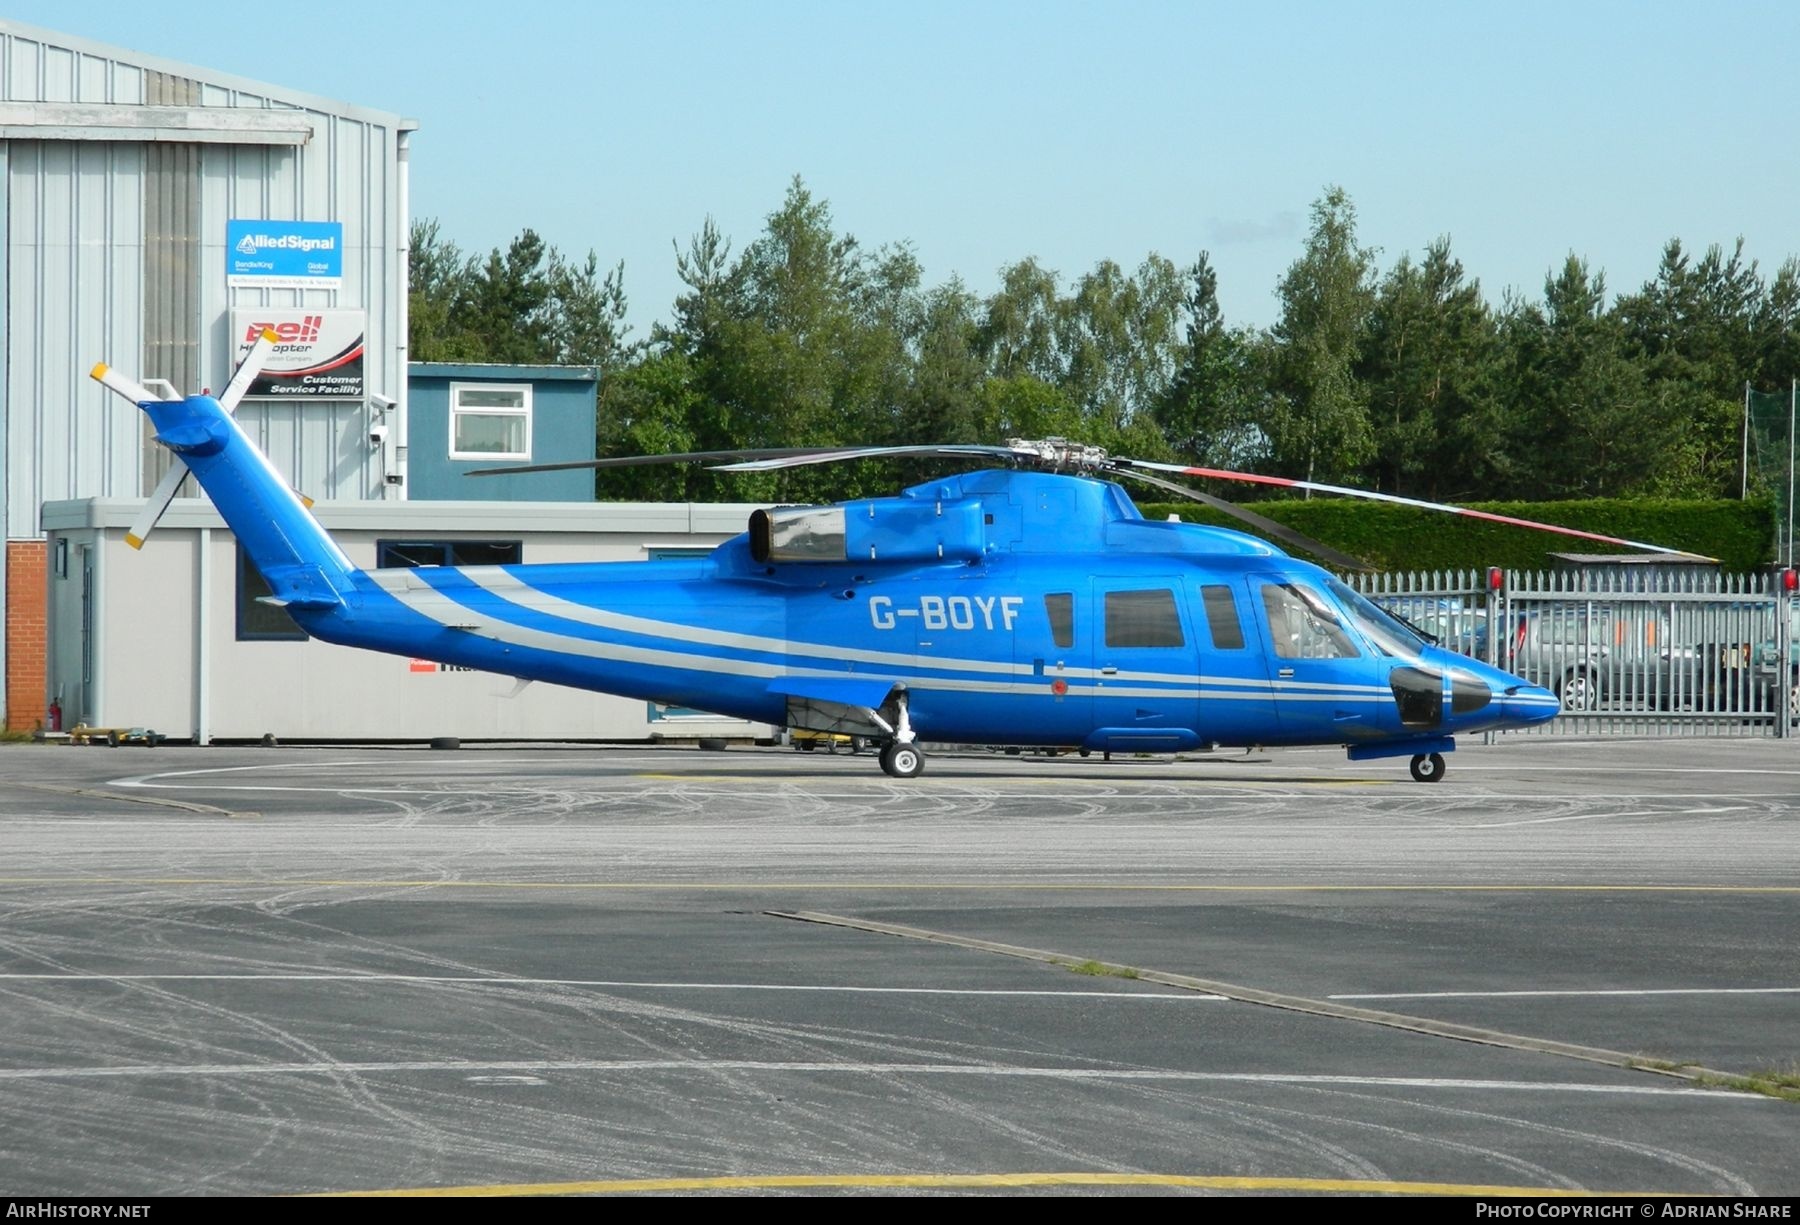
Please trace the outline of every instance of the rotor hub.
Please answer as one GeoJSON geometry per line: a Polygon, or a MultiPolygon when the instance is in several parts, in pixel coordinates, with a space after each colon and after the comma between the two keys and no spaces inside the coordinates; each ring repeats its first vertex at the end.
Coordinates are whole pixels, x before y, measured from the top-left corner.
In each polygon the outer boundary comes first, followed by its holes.
{"type": "Polygon", "coordinates": [[[1071,471],[1085,473],[1094,473],[1108,470],[1113,465],[1105,448],[1072,442],[1059,436],[1040,440],[1009,439],[1006,446],[1016,454],[1019,462],[1054,472],[1071,471]]]}

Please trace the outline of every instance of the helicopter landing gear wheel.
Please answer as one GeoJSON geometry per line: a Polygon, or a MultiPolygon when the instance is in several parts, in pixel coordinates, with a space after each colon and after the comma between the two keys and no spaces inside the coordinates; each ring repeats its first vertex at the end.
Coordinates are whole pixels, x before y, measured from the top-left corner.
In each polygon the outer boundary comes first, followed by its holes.
{"type": "Polygon", "coordinates": [[[1412,776],[1416,781],[1424,783],[1433,783],[1441,781],[1444,776],[1446,768],[1445,762],[1441,754],[1433,753],[1428,755],[1416,755],[1411,759],[1410,768],[1412,776]]]}
{"type": "Polygon", "coordinates": [[[892,777],[906,779],[917,777],[922,771],[924,764],[923,753],[912,743],[888,743],[879,753],[879,762],[884,772],[892,777]]]}

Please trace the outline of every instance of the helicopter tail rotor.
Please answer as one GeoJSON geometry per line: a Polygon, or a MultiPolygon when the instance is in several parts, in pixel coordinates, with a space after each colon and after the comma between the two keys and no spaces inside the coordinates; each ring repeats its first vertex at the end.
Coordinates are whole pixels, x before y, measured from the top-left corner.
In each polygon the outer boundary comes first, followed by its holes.
{"type": "MultiPolygon", "coordinates": [[[[168,508],[190,470],[179,454],[171,454],[169,467],[126,533],[126,542],[132,549],[141,549],[151,531],[168,508]]],[[[265,363],[277,340],[274,331],[264,329],[246,353],[218,400],[227,414],[233,413],[265,363]]],[[[102,363],[91,370],[91,376],[109,389],[138,405],[180,399],[177,395],[160,396],[102,363]]]]}

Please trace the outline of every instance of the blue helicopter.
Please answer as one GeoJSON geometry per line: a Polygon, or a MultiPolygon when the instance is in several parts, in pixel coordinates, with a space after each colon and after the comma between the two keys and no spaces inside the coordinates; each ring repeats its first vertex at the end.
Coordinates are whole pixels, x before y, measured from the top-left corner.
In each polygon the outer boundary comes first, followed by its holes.
{"type": "MultiPolygon", "coordinates": [[[[972,446],[800,449],[655,457],[751,471],[872,456],[942,456],[992,465],[916,485],[888,498],[754,511],[746,530],[701,559],[363,571],[352,564],[231,415],[274,342],[266,333],[252,347],[223,395],[163,399],[102,364],[92,376],[143,408],[183,469],[192,471],[292,619],[324,641],[803,729],[864,736],[880,744],[879,764],[892,778],[915,778],[925,766],[924,742],[1083,748],[1091,752],[1170,753],[1221,746],[1346,745],[1351,760],[1407,758],[1416,781],[1439,782],[1457,735],[1528,727],[1553,719],[1560,705],[1551,691],[1439,646],[1323,569],[1243,531],[1145,519],[1115,477],[1126,477],[1234,510],[1159,473],[1257,480],[1355,494],[1339,487],[1125,459],[1061,440],[972,446]]],[[[167,503],[154,498],[129,537],[139,544],[167,503]]],[[[1324,546],[1290,538],[1335,565],[1363,568],[1324,546]]],[[[1376,496],[1464,514],[1480,512],[1380,494],[1376,496]]],[[[1644,548],[1655,547],[1512,519],[1508,520],[1644,548]]],[[[1267,532],[1287,530],[1250,515],[1267,532]]]]}

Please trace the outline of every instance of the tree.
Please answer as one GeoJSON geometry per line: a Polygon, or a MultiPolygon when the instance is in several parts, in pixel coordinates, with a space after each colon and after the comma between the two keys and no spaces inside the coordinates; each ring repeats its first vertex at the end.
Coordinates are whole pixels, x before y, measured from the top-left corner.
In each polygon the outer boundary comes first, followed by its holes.
{"type": "MultiPolygon", "coordinates": [[[[672,454],[701,449],[707,407],[694,382],[692,363],[686,354],[664,345],[659,351],[647,354],[601,380],[597,410],[597,453],[603,457],[672,454]]],[[[600,497],[657,501],[703,500],[714,493],[717,482],[695,464],[601,469],[596,474],[596,491],[600,497]]]]}
{"type": "Polygon", "coordinates": [[[1781,264],[1758,305],[1753,325],[1755,340],[1755,380],[1767,389],[1788,386],[1800,373],[1800,260],[1790,257],[1781,264]]]}
{"type": "Polygon", "coordinates": [[[474,260],[442,235],[436,219],[413,221],[410,230],[409,288],[409,351],[412,361],[479,361],[484,348],[478,338],[464,333],[454,324],[459,303],[465,298],[474,274],[474,260]]]}
{"type": "Polygon", "coordinates": [[[1274,461],[1286,472],[1309,479],[1343,481],[1374,453],[1364,386],[1355,378],[1355,365],[1369,322],[1374,300],[1373,252],[1356,244],[1355,210],[1343,188],[1332,186],[1312,207],[1312,228],[1303,254],[1289,269],[1280,283],[1281,316],[1274,329],[1276,387],[1280,394],[1264,424],[1270,436],[1274,461]]]}
{"type": "Polygon", "coordinates": [[[925,295],[917,342],[917,355],[899,400],[900,410],[896,440],[911,443],[978,443],[999,441],[998,435],[983,434],[982,391],[986,377],[977,349],[977,299],[955,278],[925,295]]]}
{"type": "Polygon", "coordinates": [[[980,387],[979,436],[983,442],[1003,442],[1012,438],[1039,439],[1053,437],[1080,438],[1082,425],[1079,410],[1061,389],[1033,375],[1021,374],[1010,377],[988,377],[980,387]]]}
{"type": "Polygon", "coordinates": [[[1062,385],[1065,373],[1058,354],[1058,328],[1059,294],[1056,274],[1028,258],[1001,270],[1001,288],[987,300],[977,339],[978,349],[990,374],[1003,380],[1028,375],[1050,385],[1062,385]]]}
{"type": "Polygon", "coordinates": [[[1507,418],[1512,447],[1519,458],[1511,493],[1530,498],[1624,496],[1640,489],[1670,445],[1666,418],[1648,392],[1641,368],[1630,359],[1619,319],[1606,310],[1605,276],[1591,272],[1587,263],[1571,253],[1560,270],[1547,277],[1543,304],[1517,304],[1505,321],[1507,418]]]}
{"type": "Polygon", "coordinates": [[[409,315],[409,348],[413,360],[492,363],[591,365],[609,371],[631,356],[623,321],[626,313],[622,263],[602,278],[592,251],[579,266],[566,260],[531,229],[524,230],[503,252],[496,247],[484,261],[465,254],[441,236],[436,220],[415,221],[411,231],[409,315]]]}
{"type": "Polygon", "coordinates": [[[1374,304],[1358,374],[1368,391],[1374,457],[1370,472],[1379,487],[1398,493],[1421,493],[1434,499],[1473,496],[1507,468],[1508,456],[1497,444],[1502,436],[1500,408],[1492,389],[1497,332],[1477,282],[1466,280],[1462,264],[1451,255],[1448,237],[1430,243],[1418,265],[1404,254],[1382,282],[1374,304]]]}
{"type": "Polygon", "coordinates": [[[1675,238],[1664,246],[1656,276],[1637,293],[1620,299],[1615,308],[1626,342],[1646,377],[1649,402],[1656,416],[1667,420],[1672,447],[1648,478],[1648,487],[1660,492],[1704,496],[1734,493],[1738,488],[1743,387],[1758,380],[1761,352],[1757,324],[1765,289],[1753,261],[1745,263],[1741,238],[1729,257],[1715,244],[1694,264],[1675,238]]]}
{"type": "Polygon", "coordinates": [[[604,374],[628,361],[633,348],[626,340],[629,329],[624,321],[628,304],[623,289],[623,262],[618,264],[603,278],[599,275],[597,258],[591,250],[582,265],[573,265],[552,251],[550,271],[550,320],[546,338],[556,364],[594,366],[604,374]]]}
{"type": "Polygon", "coordinates": [[[1202,466],[1236,469],[1256,468],[1268,459],[1269,438],[1258,423],[1267,415],[1267,348],[1250,330],[1227,330],[1217,295],[1217,274],[1204,250],[1187,272],[1186,331],[1173,378],[1152,406],[1152,414],[1174,454],[1202,466]]]}
{"type": "MultiPolygon", "coordinates": [[[[829,207],[795,177],[780,208],[768,217],[763,232],[732,262],[728,245],[709,221],[676,265],[689,290],[677,301],[676,327],[658,336],[691,360],[692,386],[705,405],[704,433],[695,440],[702,449],[851,445],[888,439],[896,432],[896,402],[909,384],[916,331],[926,312],[919,298],[921,271],[909,249],[897,246],[866,253],[854,237],[834,231],[829,207]]],[[[769,479],[733,483],[743,497],[756,490],[799,501],[855,494],[879,477],[863,468],[824,473],[796,468],[769,479]]]]}
{"type": "MultiPolygon", "coordinates": [[[[1105,258],[1068,285],[1032,257],[1002,267],[999,290],[982,299],[955,278],[934,287],[906,242],[869,249],[834,226],[830,207],[796,176],[760,231],[739,254],[710,217],[674,258],[684,289],[643,345],[628,340],[623,266],[568,260],[529,229],[482,259],[464,253],[427,219],[412,226],[410,344],[417,360],[578,363],[601,370],[601,453],[973,441],[1061,435],[1144,458],[1182,457],[1216,467],[1263,469],[1444,499],[1734,492],[1744,384],[1781,389],[1800,373],[1800,260],[1788,259],[1765,281],[1739,243],[1694,254],[1672,239],[1652,280],[1609,306],[1604,275],[1572,255],[1547,276],[1541,300],[1506,295],[1493,307],[1441,237],[1379,276],[1373,251],[1358,245],[1355,208],[1342,188],[1329,186],[1314,204],[1304,248],[1279,282],[1280,319],[1269,331],[1226,326],[1208,254],[1183,270],[1153,252],[1132,269],[1105,258]]],[[[888,491],[901,479],[939,470],[921,462],[726,477],[702,471],[600,476],[599,489],[636,496],[821,500],[888,491]]]]}
{"type": "Polygon", "coordinates": [[[536,231],[525,229],[503,252],[496,247],[476,269],[456,307],[453,322],[482,340],[484,348],[482,360],[510,364],[533,364],[551,361],[555,348],[551,339],[553,295],[548,266],[548,248],[536,231]]]}
{"type": "Polygon", "coordinates": [[[1140,411],[1148,412],[1171,385],[1178,363],[1184,303],[1182,277],[1170,260],[1153,253],[1128,277],[1116,263],[1105,259],[1077,283],[1074,293],[1062,303],[1056,314],[1058,346],[1063,355],[1064,385],[1094,428],[1122,432],[1140,411]]]}

